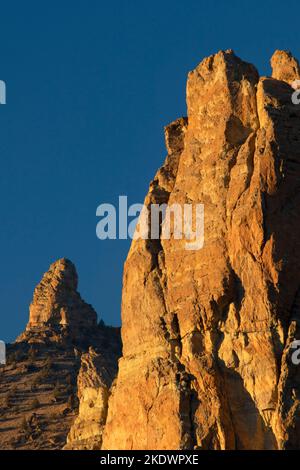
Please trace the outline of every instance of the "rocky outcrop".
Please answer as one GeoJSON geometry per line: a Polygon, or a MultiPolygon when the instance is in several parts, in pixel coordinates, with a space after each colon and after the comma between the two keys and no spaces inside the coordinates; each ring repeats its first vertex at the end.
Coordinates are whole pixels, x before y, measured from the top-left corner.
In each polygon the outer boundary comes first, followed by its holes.
{"type": "Polygon", "coordinates": [[[102,353],[98,353],[91,347],[89,351],[81,356],[81,367],[79,372],[77,381],[78,389],[78,397],[80,401],[78,416],[72,426],[67,439],[67,444],[64,449],[71,450],[88,450],[101,449],[102,441],[102,436],[107,416],[109,395],[112,383],[117,373],[117,363],[112,354],[106,356],[102,353]]]}
{"type": "Polygon", "coordinates": [[[72,262],[66,259],[61,259],[52,264],[35,290],[33,301],[30,307],[30,317],[25,332],[20,335],[15,343],[7,346],[8,356],[8,363],[0,368],[0,449],[62,449],[65,445],[69,433],[68,448],[99,448],[101,444],[101,433],[106,418],[108,397],[111,384],[117,372],[117,361],[121,353],[120,330],[97,322],[97,316],[92,307],[84,302],[77,291],[78,280],[75,267],[72,262]]]}
{"type": "Polygon", "coordinates": [[[272,78],[282,81],[286,82],[291,85],[295,80],[299,80],[300,76],[300,68],[298,60],[292,56],[290,52],[286,51],[276,50],[271,59],[272,73],[272,78]]]}
{"type": "Polygon", "coordinates": [[[41,281],[35,289],[33,299],[30,308],[29,321],[25,331],[16,341],[23,341],[24,339],[28,341],[43,340],[47,337],[57,340],[61,337],[70,337],[75,341],[80,340],[94,333],[97,328],[97,315],[92,306],[84,302],[77,290],[78,278],[75,266],[70,260],[63,258],[53,263],[50,268],[44,275],[41,281]]]}
{"type": "Polygon", "coordinates": [[[200,250],[186,250],[186,240],[169,239],[150,240],[134,239],[125,264],[122,301],[122,329],[123,351],[116,383],[110,398],[103,443],[103,449],[278,449],[300,448],[300,370],[291,360],[293,341],[300,338],[300,312],[299,307],[300,273],[300,109],[291,102],[291,83],[299,77],[299,63],[288,53],[278,50],[272,58],[273,76],[260,78],[255,68],[239,59],[230,49],[207,58],[188,76],[187,91],[188,118],[177,120],[166,128],[167,158],[151,184],[144,204],[205,204],[204,247],[200,250]]]}

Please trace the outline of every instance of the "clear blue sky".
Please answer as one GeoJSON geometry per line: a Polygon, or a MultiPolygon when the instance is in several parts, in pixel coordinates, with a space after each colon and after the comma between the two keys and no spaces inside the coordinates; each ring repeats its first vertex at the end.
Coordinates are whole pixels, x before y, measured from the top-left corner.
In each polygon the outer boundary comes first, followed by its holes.
{"type": "Polygon", "coordinates": [[[0,141],[1,181],[0,185],[1,219],[0,244],[1,254],[0,339],[11,341],[23,330],[28,318],[28,309],[34,287],[51,262],[64,256],[74,261],[79,274],[81,294],[108,324],[120,324],[120,306],[123,263],[129,247],[129,241],[101,241],[96,238],[96,207],[103,202],[116,203],[120,194],[128,195],[130,202],[142,202],[150,181],[165,157],[163,126],[186,112],[185,99],[186,76],[204,57],[222,49],[233,48],[243,59],[254,63],[261,74],[269,74],[269,59],[276,48],[289,49],[300,58],[299,2],[291,0],[286,4],[276,1],[257,1],[143,0],[35,1],[17,2],[13,1],[1,3],[0,48],[0,79],[7,83],[7,105],[0,107],[1,136],[0,141]]]}

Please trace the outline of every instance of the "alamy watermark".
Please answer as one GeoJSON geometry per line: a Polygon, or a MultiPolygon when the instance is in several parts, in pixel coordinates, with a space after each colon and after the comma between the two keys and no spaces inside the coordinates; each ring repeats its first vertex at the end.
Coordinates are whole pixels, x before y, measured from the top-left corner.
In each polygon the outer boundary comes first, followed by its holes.
{"type": "Polygon", "coordinates": [[[5,365],[6,363],[6,347],[5,342],[0,340],[0,365],[5,365]]]}
{"type": "Polygon", "coordinates": [[[292,103],[296,105],[300,104],[300,80],[294,80],[294,82],[292,82],[291,87],[295,90],[292,94],[291,100],[292,98],[292,103]]]}
{"type": "Polygon", "coordinates": [[[294,340],[291,345],[291,349],[295,349],[291,356],[292,363],[295,365],[299,365],[300,363],[300,340],[294,340]]]}
{"type": "Polygon", "coordinates": [[[117,209],[113,204],[106,203],[99,205],[96,211],[96,216],[101,218],[96,227],[96,235],[101,240],[129,239],[162,240],[185,240],[185,250],[199,250],[203,248],[204,244],[204,204],[151,204],[148,206],[136,203],[128,206],[127,196],[119,196],[119,205],[117,209]],[[129,221],[130,216],[133,220],[129,221]]]}
{"type": "Polygon", "coordinates": [[[2,80],[0,80],[0,105],[5,105],[6,103],[6,83],[2,80]]]}

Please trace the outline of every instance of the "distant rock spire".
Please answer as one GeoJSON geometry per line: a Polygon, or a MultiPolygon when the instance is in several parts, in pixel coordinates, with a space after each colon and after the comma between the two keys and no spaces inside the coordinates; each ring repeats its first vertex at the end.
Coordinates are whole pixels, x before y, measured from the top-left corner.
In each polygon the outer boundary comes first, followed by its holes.
{"type": "MultiPolygon", "coordinates": [[[[78,282],[78,278],[75,266],[70,260],[63,258],[53,263],[48,270],[43,276],[41,281],[34,290],[33,300],[30,306],[30,310],[29,321],[26,328],[25,336],[31,333],[38,333],[47,330],[58,332],[69,333],[74,337],[83,335],[85,331],[93,329],[97,327],[97,315],[93,308],[83,300],[77,290],[78,282]]],[[[24,339],[23,334],[19,339],[24,339]]]]}

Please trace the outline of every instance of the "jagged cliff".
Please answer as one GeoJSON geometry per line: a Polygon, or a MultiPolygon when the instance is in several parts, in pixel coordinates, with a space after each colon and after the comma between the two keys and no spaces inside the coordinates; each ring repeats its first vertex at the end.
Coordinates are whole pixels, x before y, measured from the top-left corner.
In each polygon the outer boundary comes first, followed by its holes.
{"type": "Polygon", "coordinates": [[[278,50],[272,59],[273,76],[260,78],[254,66],[242,61],[230,49],[207,58],[188,76],[187,89],[188,118],[176,121],[166,128],[167,159],[151,184],[144,204],[159,203],[203,203],[205,207],[205,242],[202,250],[192,251],[185,250],[185,240],[134,240],[125,265],[122,305],[122,327],[123,355],[119,363],[119,372],[110,400],[103,445],[104,449],[286,449],[300,447],[300,370],[291,361],[291,342],[300,338],[300,244],[299,240],[300,208],[300,108],[291,102],[291,82],[300,77],[299,63],[289,54],[278,50]]]}
{"type": "Polygon", "coordinates": [[[204,247],[198,250],[186,250],[186,239],[137,239],[133,241],[124,268],[122,303],[122,330],[123,352],[117,368],[120,345],[118,330],[97,325],[95,311],[78,295],[76,269],[67,259],[55,262],[36,289],[26,330],[11,348],[25,355],[23,372],[14,364],[3,368],[0,383],[0,399],[14,382],[21,388],[16,392],[18,411],[5,407],[0,422],[0,448],[131,449],[295,449],[300,447],[300,368],[291,359],[294,340],[300,340],[300,240],[300,106],[293,104],[291,83],[300,78],[299,62],[289,53],[277,50],[271,59],[272,77],[260,77],[254,66],[244,62],[229,49],[207,58],[187,77],[187,118],[180,118],[165,128],[167,158],[151,184],[144,203],[148,208],[153,204],[205,204],[204,247]],[[56,380],[66,381],[66,368],[74,370],[69,389],[61,398],[60,407],[52,398],[51,384],[56,380]],[[49,351],[55,363],[47,367],[51,372],[48,378],[38,377],[44,388],[27,390],[34,373],[43,368],[49,351]],[[8,429],[29,414],[30,431],[22,429],[17,440],[12,443],[8,429]],[[34,417],[28,400],[40,394],[43,405],[34,417]],[[29,350],[34,344],[37,364],[28,363],[29,350]],[[79,399],[79,409],[66,401],[70,394],[79,399]],[[49,406],[57,411],[54,423],[49,412],[49,406]]]}
{"type": "Polygon", "coordinates": [[[62,449],[66,444],[68,433],[68,448],[92,448],[101,445],[102,426],[106,418],[108,397],[110,385],[117,372],[117,362],[121,349],[119,329],[106,326],[102,323],[98,324],[96,313],[91,306],[84,302],[77,290],[78,278],[74,264],[66,259],[61,259],[52,264],[36,288],[30,310],[29,321],[25,331],[18,337],[16,343],[7,346],[8,365],[0,367],[0,449],[62,449]],[[97,402],[95,408],[87,386],[93,384],[96,388],[97,402]],[[74,420],[79,431],[71,431],[74,420]],[[97,377],[93,372],[97,366],[97,377]],[[82,398],[88,406],[82,405],[82,398]],[[89,408],[88,417],[85,413],[89,408]],[[81,418],[84,409],[84,419],[81,418]]]}

